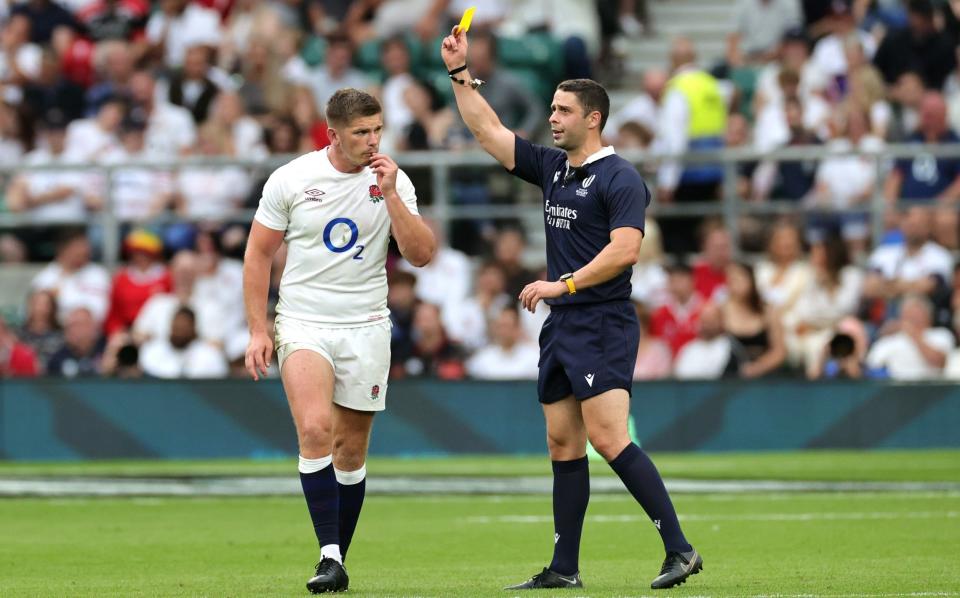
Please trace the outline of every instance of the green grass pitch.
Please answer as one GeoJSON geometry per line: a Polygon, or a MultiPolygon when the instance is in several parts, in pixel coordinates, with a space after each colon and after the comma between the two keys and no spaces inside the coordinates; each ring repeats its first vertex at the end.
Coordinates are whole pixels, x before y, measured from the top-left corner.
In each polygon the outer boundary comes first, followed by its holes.
{"type": "MultiPolygon", "coordinates": [[[[317,551],[302,498],[0,499],[0,596],[301,596],[317,551]]],[[[954,564],[960,552],[960,493],[953,491],[824,493],[680,494],[673,497],[688,535],[705,557],[705,570],[680,588],[656,596],[960,596],[960,572],[954,564]]],[[[369,496],[348,561],[352,595],[410,597],[513,596],[499,588],[527,578],[548,562],[553,542],[549,496],[369,496]]],[[[957,481],[960,452],[937,452],[654,456],[668,477],[745,478],[762,465],[766,478],[957,481]],[[897,468],[898,461],[915,467],[897,468]]],[[[521,594],[531,598],[546,596],[630,597],[655,595],[648,585],[663,560],[658,536],[637,505],[625,495],[594,495],[585,527],[581,563],[585,590],[521,594]]],[[[151,463],[93,465],[0,465],[0,475],[146,473],[151,463]]],[[[457,460],[371,460],[371,476],[392,473],[453,473],[457,460]]],[[[472,475],[500,474],[510,470],[543,475],[547,466],[526,460],[475,458],[459,460],[472,475]]],[[[244,472],[241,462],[208,462],[185,465],[155,464],[153,474],[244,472]]],[[[245,472],[293,474],[287,465],[252,463],[245,472]]]]}

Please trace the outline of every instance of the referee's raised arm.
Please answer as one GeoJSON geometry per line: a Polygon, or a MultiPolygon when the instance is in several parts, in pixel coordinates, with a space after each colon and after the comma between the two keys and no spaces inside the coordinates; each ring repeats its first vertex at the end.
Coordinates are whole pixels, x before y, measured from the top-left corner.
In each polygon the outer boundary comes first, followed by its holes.
{"type": "Polygon", "coordinates": [[[503,125],[494,111],[477,90],[483,81],[474,79],[470,74],[466,63],[468,43],[465,33],[454,27],[450,35],[443,40],[441,47],[441,55],[450,75],[459,111],[463,120],[483,148],[509,170],[513,170],[515,166],[515,134],[503,125]]]}

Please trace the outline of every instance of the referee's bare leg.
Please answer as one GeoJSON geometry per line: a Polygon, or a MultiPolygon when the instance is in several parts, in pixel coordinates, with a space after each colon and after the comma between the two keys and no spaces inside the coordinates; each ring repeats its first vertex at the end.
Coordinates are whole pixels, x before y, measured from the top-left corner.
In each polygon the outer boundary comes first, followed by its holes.
{"type": "Polygon", "coordinates": [[[346,589],[348,580],[342,561],[339,525],[339,490],[333,464],[333,410],[334,372],[332,364],[323,356],[313,351],[302,349],[291,353],[282,364],[281,377],[297,432],[300,453],[298,466],[303,491],[321,553],[315,576],[308,581],[307,588],[313,593],[346,589]]]}
{"type": "Polygon", "coordinates": [[[702,570],[702,559],[687,541],[681,529],[674,507],[660,475],[652,461],[629,437],[628,424],[630,397],[625,389],[613,389],[581,402],[582,416],[590,443],[606,460],[655,525],[661,536],[667,555],[660,573],[650,585],[654,590],[681,584],[691,575],[702,570]]]}

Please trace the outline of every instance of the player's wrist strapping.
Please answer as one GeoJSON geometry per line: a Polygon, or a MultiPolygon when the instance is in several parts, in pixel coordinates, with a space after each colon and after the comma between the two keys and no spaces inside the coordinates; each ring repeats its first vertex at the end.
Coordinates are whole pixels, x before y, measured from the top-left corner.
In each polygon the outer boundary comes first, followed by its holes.
{"type": "Polygon", "coordinates": [[[465,64],[457,68],[448,71],[448,75],[451,80],[461,85],[468,85],[475,90],[485,83],[485,81],[478,79],[473,79],[468,82],[464,79],[458,78],[455,75],[466,70],[468,67],[466,63],[465,64]]]}

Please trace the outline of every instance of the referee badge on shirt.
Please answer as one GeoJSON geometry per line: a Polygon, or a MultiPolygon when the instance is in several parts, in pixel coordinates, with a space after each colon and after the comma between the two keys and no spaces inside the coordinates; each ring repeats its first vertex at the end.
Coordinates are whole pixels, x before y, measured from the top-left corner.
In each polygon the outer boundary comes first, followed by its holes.
{"type": "Polygon", "coordinates": [[[588,194],[587,188],[590,186],[595,179],[596,175],[592,174],[581,181],[581,188],[576,190],[577,197],[586,197],[588,194]]]}
{"type": "Polygon", "coordinates": [[[369,198],[372,203],[376,204],[383,200],[384,197],[382,191],[378,185],[374,184],[369,186],[369,198]]]}

